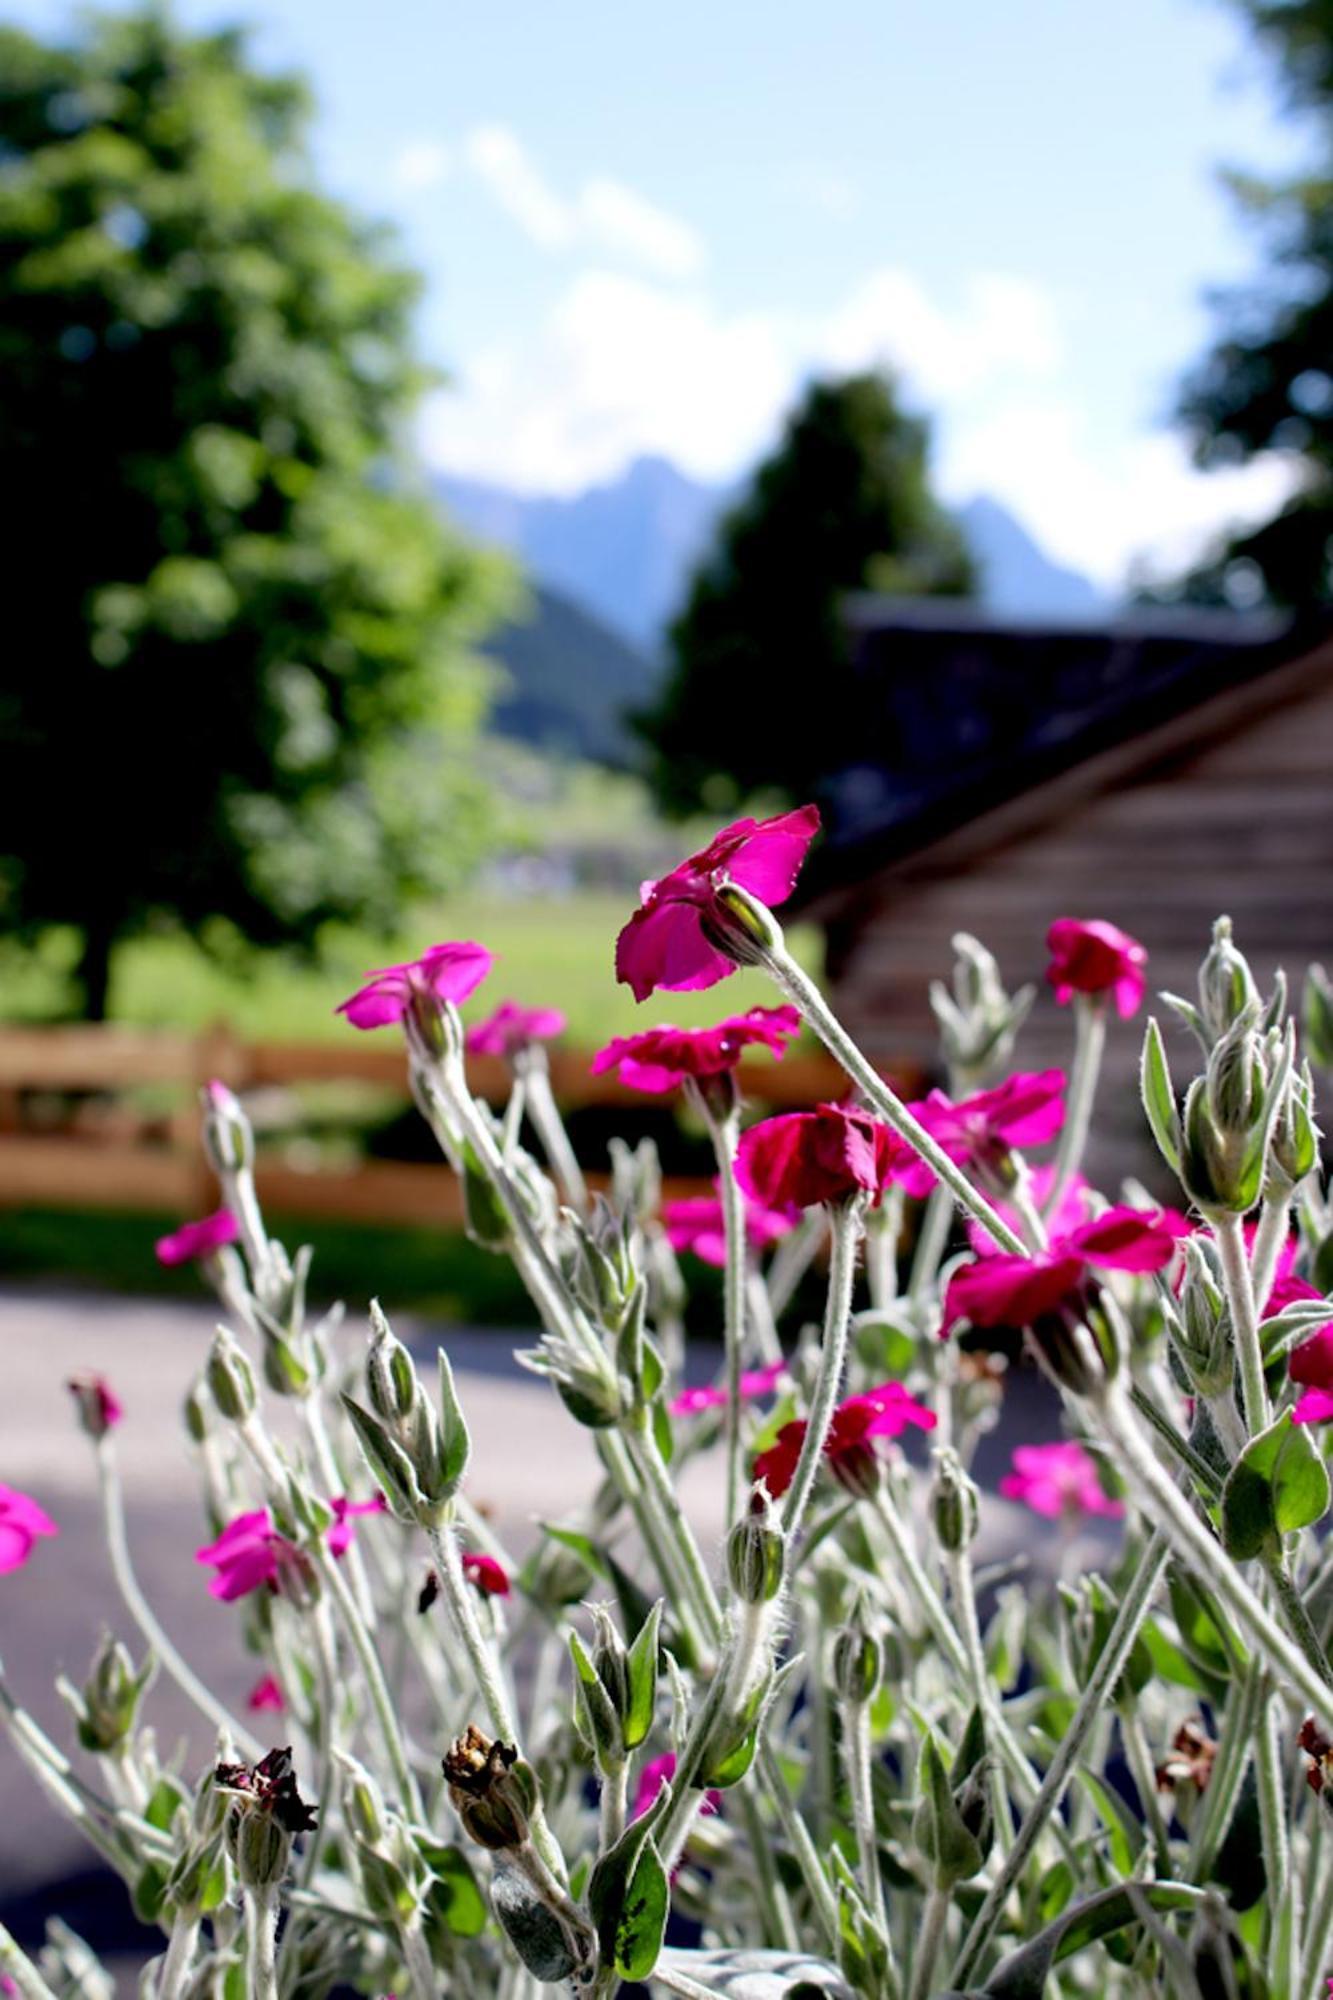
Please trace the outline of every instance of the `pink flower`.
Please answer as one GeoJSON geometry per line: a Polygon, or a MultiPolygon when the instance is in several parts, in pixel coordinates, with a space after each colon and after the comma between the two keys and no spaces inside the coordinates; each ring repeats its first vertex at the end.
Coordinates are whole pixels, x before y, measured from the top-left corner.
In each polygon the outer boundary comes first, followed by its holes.
{"type": "Polygon", "coordinates": [[[65,1385],[74,1397],[82,1425],[91,1438],[98,1440],[123,1420],[124,1412],[122,1405],[103,1376],[93,1373],[81,1373],[69,1379],[65,1385]]]}
{"type": "Polygon", "coordinates": [[[463,1552],[461,1559],[464,1577],[486,1596],[507,1596],[511,1590],[510,1580],[502,1565],[493,1557],[488,1554],[479,1552],[463,1552]]]}
{"type": "MultiPolygon", "coordinates": [[[[632,1820],[641,1816],[654,1804],[663,1783],[674,1778],[678,1760],[673,1752],[666,1752],[651,1760],[642,1767],[637,1784],[630,1814],[632,1820]]],[[[720,1792],[709,1790],[700,1809],[701,1814],[714,1815],[720,1810],[721,1802],[720,1792]]]]}
{"type": "Polygon", "coordinates": [[[1061,918],[1052,923],[1047,934],[1047,944],[1052,956],[1046,975],[1059,1005],[1069,1004],[1075,993],[1094,994],[1111,992],[1119,1016],[1127,1020],[1139,1009],[1146,987],[1147,948],[1108,921],[1061,918]]]}
{"type": "Polygon", "coordinates": [[[159,1239],[155,1246],[157,1259],[163,1266],[175,1266],[194,1258],[206,1258],[239,1239],[239,1226],[234,1215],[225,1207],[199,1220],[185,1224],[174,1233],[159,1239]]]}
{"type": "MultiPolygon", "coordinates": [[[[1289,1273],[1276,1276],[1260,1315],[1265,1320],[1274,1317],[1292,1304],[1314,1302],[1325,1303],[1325,1296],[1306,1280],[1289,1273]]],[[[1329,1316],[1333,1319],[1333,1304],[1329,1305],[1329,1316]]]]}
{"type": "Polygon", "coordinates": [[[555,1008],[525,1008],[507,999],[498,1005],[489,1017],[468,1029],[464,1045],[469,1053],[510,1058],[532,1042],[552,1039],[564,1033],[567,1024],[565,1015],[555,1008]]]}
{"type": "MultiPolygon", "coordinates": [[[[246,1512],[233,1519],[214,1542],[196,1551],[196,1562],[214,1567],[217,1573],[208,1586],[211,1595],[229,1603],[264,1586],[276,1586],[285,1568],[300,1566],[303,1559],[298,1548],[276,1530],[267,1507],[246,1512]]],[[[351,1517],[384,1511],[382,1494],[367,1503],[353,1503],[341,1496],[329,1502],[335,1517],[326,1537],[330,1553],[342,1557],[351,1545],[353,1534],[351,1517]]]]}
{"type": "MultiPolygon", "coordinates": [[[[689,1251],[717,1269],[726,1266],[726,1239],[721,1197],[716,1194],[682,1198],[663,1204],[662,1219],[669,1242],[677,1252],[689,1251]]],[[[743,1192],[747,1241],[754,1250],[762,1250],[790,1232],[801,1211],[792,1207],[768,1208],[743,1192]]]]}
{"type": "MultiPolygon", "coordinates": [[[[853,1492],[867,1491],[867,1473],[873,1473],[873,1438],[897,1438],[910,1424],[927,1431],[936,1427],[936,1415],[912,1398],[900,1383],[891,1381],[871,1390],[846,1399],[836,1408],[823,1451],[833,1475],[853,1492]]],[[[788,1490],[794,1476],[808,1426],[804,1419],[784,1424],[773,1445],[755,1458],[752,1474],[754,1481],[763,1481],[771,1497],[778,1498],[788,1490]]]]}
{"type": "Polygon", "coordinates": [[[1029,1257],[1003,1254],[980,1258],[954,1272],[945,1299],[942,1336],[962,1317],[979,1327],[1025,1327],[1068,1306],[1078,1309],[1088,1266],[1142,1273],[1163,1269],[1175,1254],[1179,1231],[1166,1212],[1116,1207],[1062,1235],[1052,1237],[1048,1248],[1029,1257]]]}
{"type": "MultiPolygon", "coordinates": [[[[728,1400],[726,1388],[714,1385],[683,1389],[669,1404],[670,1415],[694,1415],[706,1409],[725,1406],[728,1400]]],[[[769,1394],[788,1373],[785,1360],[780,1359],[758,1370],[743,1371],[740,1378],[741,1401],[754,1400],[769,1394]]]]}
{"type": "Polygon", "coordinates": [[[351,1545],[354,1533],[352,1519],[359,1516],[369,1516],[387,1511],[387,1503],[382,1493],[376,1493],[370,1501],[354,1503],[345,1496],[333,1497],[330,1502],[335,1518],[326,1538],[330,1552],[336,1556],[342,1556],[351,1545]]]}
{"type": "Polygon", "coordinates": [[[1058,1442],[1041,1445],[1018,1446],[1012,1454],[1013,1471],[1002,1478],[999,1491],[1005,1496],[1019,1501],[1044,1518],[1055,1519],[1094,1514],[1114,1519],[1124,1515],[1123,1503],[1105,1494],[1093,1458],[1076,1442],[1058,1442]]]}
{"type": "MultiPolygon", "coordinates": [[[[1288,1360],[1289,1379],[1306,1390],[1293,1409],[1293,1423],[1302,1424],[1328,1421],[1333,1415],[1333,1323],[1322,1326],[1292,1351],[1288,1360]]],[[[1321,1296],[1310,1286],[1307,1291],[1316,1298],[1321,1296]]],[[[1300,1284],[1304,1281],[1288,1279],[1287,1283],[1300,1284]]],[[[1329,1313],[1333,1319],[1333,1303],[1329,1313]]]]}
{"type": "Polygon", "coordinates": [[[838,1201],[862,1189],[872,1193],[877,1206],[887,1182],[907,1150],[888,1126],[858,1109],[824,1103],[811,1111],[778,1115],[748,1128],[739,1141],[735,1169],[737,1181],[748,1195],[770,1209],[810,1206],[838,1201]]]}
{"type": "Polygon", "coordinates": [[[34,1499],[20,1491],[0,1484],[0,1575],[22,1568],[32,1555],[35,1541],[40,1537],[57,1535],[60,1531],[34,1499]]]}
{"type": "Polygon", "coordinates": [[[369,1030],[403,1020],[416,995],[458,1005],[465,1001],[488,974],[494,956],[477,942],[444,942],[429,949],[417,960],[381,969],[370,976],[366,984],[337,1008],[356,1028],[369,1030]]]}
{"type": "Polygon", "coordinates": [[[665,1093],[679,1088],[688,1078],[709,1078],[736,1069],[747,1046],[763,1045],[780,1058],[789,1040],[800,1032],[801,1019],[796,1007],[785,1005],[772,1008],[756,1007],[707,1029],[685,1029],[664,1025],[627,1037],[617,1037],[594,1056],[590,1072],[596,1076],[617,1067],[622,1084],[649,1093],[665,1093]]]}
{"type": "MultiPolygon", "coordinates": [[[[1011,1148],[1038,1145],[1051,1140],[1063,1126],[1065,1077],[1060,1069],[1013,1075],[994,1088],[954,1103],[938,1089],[908,1108],[953,1161],[982,1169],[1004,1166],[1011,1148]]],[[[905,1150],[892,1175],[911,1196],[924,1197],[936,1186],[937,1176],[918,1155],[905,1150]]]]}
{"type": "Polygon", "coordinates": [[[761,821],[745,818],[721,830],[705,850],[690,857],[658,882],[644,884],[641,905],[618,936],[615,961],[617,980],[629,985],[640,1003],[655,990],[696,990],[712,986],[735,972],[738,963],[713,941],[719,927],[724,933],[734,921],[717,899],[717,889],[730,880],[766,905],[781,904],[790,894],[807,851],[820,825],[817,808],[809,806],[761,821]]]}
{"type": "Polygon", "coordinates": [[[254,1685],[247,1698],[247,1708],[252,1712],[284,1712],[285,1702],[279,1682],[272,1674],[266,1674],[254,1685]]]}

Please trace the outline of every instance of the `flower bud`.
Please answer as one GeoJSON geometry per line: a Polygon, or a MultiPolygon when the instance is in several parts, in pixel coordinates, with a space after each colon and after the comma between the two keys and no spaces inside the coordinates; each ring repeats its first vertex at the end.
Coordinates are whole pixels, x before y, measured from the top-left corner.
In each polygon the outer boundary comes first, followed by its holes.
{"type": "Polygon", "coordinates": [[[1235,1023],[1253,1007],[1257,1017],[1259,996],[1247,961],[1233,944],[1231,918],[1221,915],[1214,924],[1212,945],[1201,965],[1198,982],[1202,1023],[1208,1040],[1213,1043],[1225,1036],[1235,1023]]]}
{"type": "Polygon", "coordinates": [[[418,1393],[416,1373],[410,1354],[394,1335],[378,1300],[372,1300],[369,1309],[372,1337],[366,1364],[366,1391],[371,1409],[387,1424],[396,1424],[411,1415],[418,1393]]]}
{"type": "Polygon", "coordinates": [[[771,1602],[781,1591],[784,1571],[786,1540],[765,1484],[761,1481],[751,1492],[746,1513],[729,1534],[726,1547],[727,1568],[732,1590],[741,1602],[755,1606],[771,1602]]]}
{"type": "Polygon", "coordinates": [[[710,943],[740,966],[758,966],[785,947],[784,931],[768,906],[723,874],[714,878],[712,900],[700,909],[701,927],[710,943]]]}
{"type": "Polygon", "coordinates": [[[612,1174],[611,1201],[614,1211],[623,1218],[626,1226],[644,1224],[656,1215],[661,1204],[661,1169],[657,1148],[651,1139],[643,1139],[632,1149],[623,1139],[616,1137],[608,1141],[612,1174]]]}
{"type": "Polygon", "coordinates": [[[474,1725],[469,1725],[463,1736],[456,1740],[442,1764],[452,1803],[467,1834],[476,1843],[494,1851],[521,1848],[529,1841],[529,1817],[536,1803],[535,1781],[528,1767],[519,1763],[517,1747],[489,1739],[474,1725]]]}
{"type": "Polygon", "coordinates": [[[1268,1155],[1269,1178],[1283,1194],[1289,1193],[1318,1166],[1320,1131],[1313,1117],[1314,1092],[1308,1061],[1291,1078],[1274,1120],[1268,1155]]]}
{"type": "Polygon", "coordinates": [[[1061,1387],[1078,1396],[1091,1396],[1100,1391],[1112,1376],[1117,1358],[1113,1344],[1109,1342],[1110,1362],[1097,1332],[1090,1324],[1092,1315],[1090,1308],[1081,1321],[1068,1312],[1040,1316],[1028,1330],[1028,1339],[1045,1373],[1061,1387]]]}
{"type": "Polygon", "coordinates": [[[1027,985],[1011,998],[1006,992],[994,957],[980,942],[967,933],[957,933],[952,940],[955,959],[951,994],[942,981],[932,981],[929,998],[940,1029],[941,1045],[955,1090],[980,1088],[1007,1065],[1015,1037],[1035,998],[1035,989],[1027,985]]]}
{"type": "Polygon", "coordinates": [[[884,1663],[883,1647],[866,1625],[864,1597],[859,1592],[847,1621],[835,1635],[832,1658],[832,1675],[834,1688],[841,1699],[850,1706],[861,1707],[872,1699],[881,1681],[884,1663]]]}
{"type": "Polygon", "coordinates": [[[1333,1070],[1333,986],[1324,967],[1318,964],[1308,966],[1303,996],[1302,1022],[1305,1048],[1311,1061],[1323,1070],[1333,1070]]]}
{"type": "Polygon", "coordinates": [[[77,1733],[81,1746],[94,1755],[115,1751],[131,1738],[140,1702],[157,1669],[151,1654],[137,1674],[127,1648],[108,1633],[104,1635],[82,1690],[78,1692],[62,1679],[57,1685],[75,1713],[77,1733]]]}
{"type": "Polygon", "coordinates": [[[1203,1244],[1191,1237],[1184,1244],[1186,1270],[1180,1297],[1180,1312],[1171,1320],[1175,1348],[1196,1393],[1208,1397],[1224,1393],[1231,1385],[1234,1368],[1234,1336],[1228,1305],[1203,1244]]]}
{"type": "Polygon", "coordinates": [[[591,1660],[594,1669],[618,1719],[629,1711],[630,1688],[627,1650],[605,1606],[595,1604],[591,1609],[594,1633],[591,1660]]]}
{"type": "Polygon", "coordinates": [[[99,1442],[123,1418],[123,1408],[103,1377],[97,1374],[81,1373],[69,1379],[66,1385],[74,1397],[80,1422],[87,1435],[95,1442],[99,1442]]]}
{"type": "Polygon", "coordinates": [[[204,1379],[200,1378],[185,1395],[182,1408],[187,1434],[196,1445],[203,1445],[209,1433],[209,1402],[204,1379]]]}
{"type": "Polygon", "coordinates": [[[965,1472],[956,1453],[950,1450],[936,1452],[936,1473],[930,1496],[931,1515],[936,1537],[942,1549],[957,1554],[971,1545],[979,1529],[979,1507],[978,1490],[965,1472]]]}
{"type": "Polygon", "coordinates": [[[254,1144],[252,1127],[238,1099],[226,1085],[214,1078],[200,1092],[203,1115],[202,1140],[205,1153],[214,1171],[222,1178],[249,1171],[253,1166],[254,1144]]]}
{"type": "Polygon", "coordinates": [[[253,1369],[247,1356],[226,1328],[218,1328],[206,1363],[205,1378],[213,1400],[220,1413],[231,1422],[244,1423],[253,1416],[257,1407],[257,1387],[253,1369]]]}

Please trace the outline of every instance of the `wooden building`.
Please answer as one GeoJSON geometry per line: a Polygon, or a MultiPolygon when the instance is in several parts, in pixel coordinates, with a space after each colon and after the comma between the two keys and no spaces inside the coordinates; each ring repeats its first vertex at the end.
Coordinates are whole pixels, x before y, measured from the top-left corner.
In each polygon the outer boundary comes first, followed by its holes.
{"type": "MultiPolygon", "coordinates": [[[[1136,1090],[1143,1021],[1159,989],[1192,995],[1214,916],[1226,911],[1261,983],[1283,965],[1296,991],[1311,959],[1333,963],[1333,639],[1328,629],[1270,616],[1150,611],[1106,625],[994,625],[967,606],[859,599],[850,609],[860,696],[849,733],[859,752],[830,786],[829,832],[801,894],[801,910],[827,933],[827,970],[841,1015],[873,1058],[938,1066],[937,1038],[926,987],[951,971],[953,933],[970,930],[994,951],[1010,987],[1043,979],[1046,926],[1057,916],[1109,918],[1149,949],[1149,1006],[1136,1021],[1113,1028],[1097,1118],[1105,1136],[1094,1164],[1100,1178],[1150,1168],[1136,1090]]],[[[1068,1062],[1073,1024],[1044,985],[1018,1047],[1024,1069],[1068,1062]]],[[[1195,1072],[1193,1038],[1163,1020],[1182,1080],[1195,1072]]]]}

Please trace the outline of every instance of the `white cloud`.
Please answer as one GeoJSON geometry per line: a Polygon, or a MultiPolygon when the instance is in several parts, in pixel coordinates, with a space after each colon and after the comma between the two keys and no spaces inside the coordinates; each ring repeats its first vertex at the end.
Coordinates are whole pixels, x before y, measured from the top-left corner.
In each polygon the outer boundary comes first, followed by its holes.
{"type": "Polygon", "coordinates": [[[397,186],[408,192],[421,192],[438,185],[448,177],[453,165],[448,147],[434,140],[417,140],[405,144],[392,159],[390,171],[392,179],[397,186]]]}
{"type": "Polygon", "coordinates": [[[604,176],[586,180],[570,200],[560,195],[543,176],[516,135],[506,126],[494,124],[473,129],[462,145],[467,164],[526,235],[542,249],[552,252],[575,250],[621,256],[666,278],[687,278],[701,269],[706,258],[701,237],[688,224],[652,203],[622,183],[604,176]]]}
{"type": "Polygon", "coordinates": [[[1157,432],[1106,443],[1067,385],[1058,315],[1046,293],[1007,273],[976,274],[946,300],[929,293],[907,272],[875,271],[825,313],[725,311],[696,287],[667,286],[603,269],[576,273],[542,320],[457,366],[453,387],[430,400],[422,437],[428,459],[443,468],[533,492],[572,492],[614,476],[638,453],[661,453],[698,478],[721,481],[741,474],[771,443],[802,382],[813,375],[890,364],[900,373],[907,396],[935,418],[935,475],[944,496],[955,503],[984,492],[1009,507],[1049,552],[1111,587],[1121,582],[1132,559],[1147,554],[1159,570],[1186,561],[1225,524],[1264,518],[1289,492],[1293,476],[1285,462],[1265,459],[1233,473],[1199,474],[1177,438],[1157,432]]]}

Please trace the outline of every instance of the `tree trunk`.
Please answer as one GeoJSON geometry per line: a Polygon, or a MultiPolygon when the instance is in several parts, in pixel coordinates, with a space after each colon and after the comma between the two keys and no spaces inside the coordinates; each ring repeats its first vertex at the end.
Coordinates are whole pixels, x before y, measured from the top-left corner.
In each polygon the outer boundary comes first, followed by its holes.
{"type": "Polygon", "coordinates": [[[76,976],[81,993],[83,1018],[93,1023],[106,1020],[109,993],[112,950],[116,935],[111,928],[91,925],[85,929],[76,976]]]}

